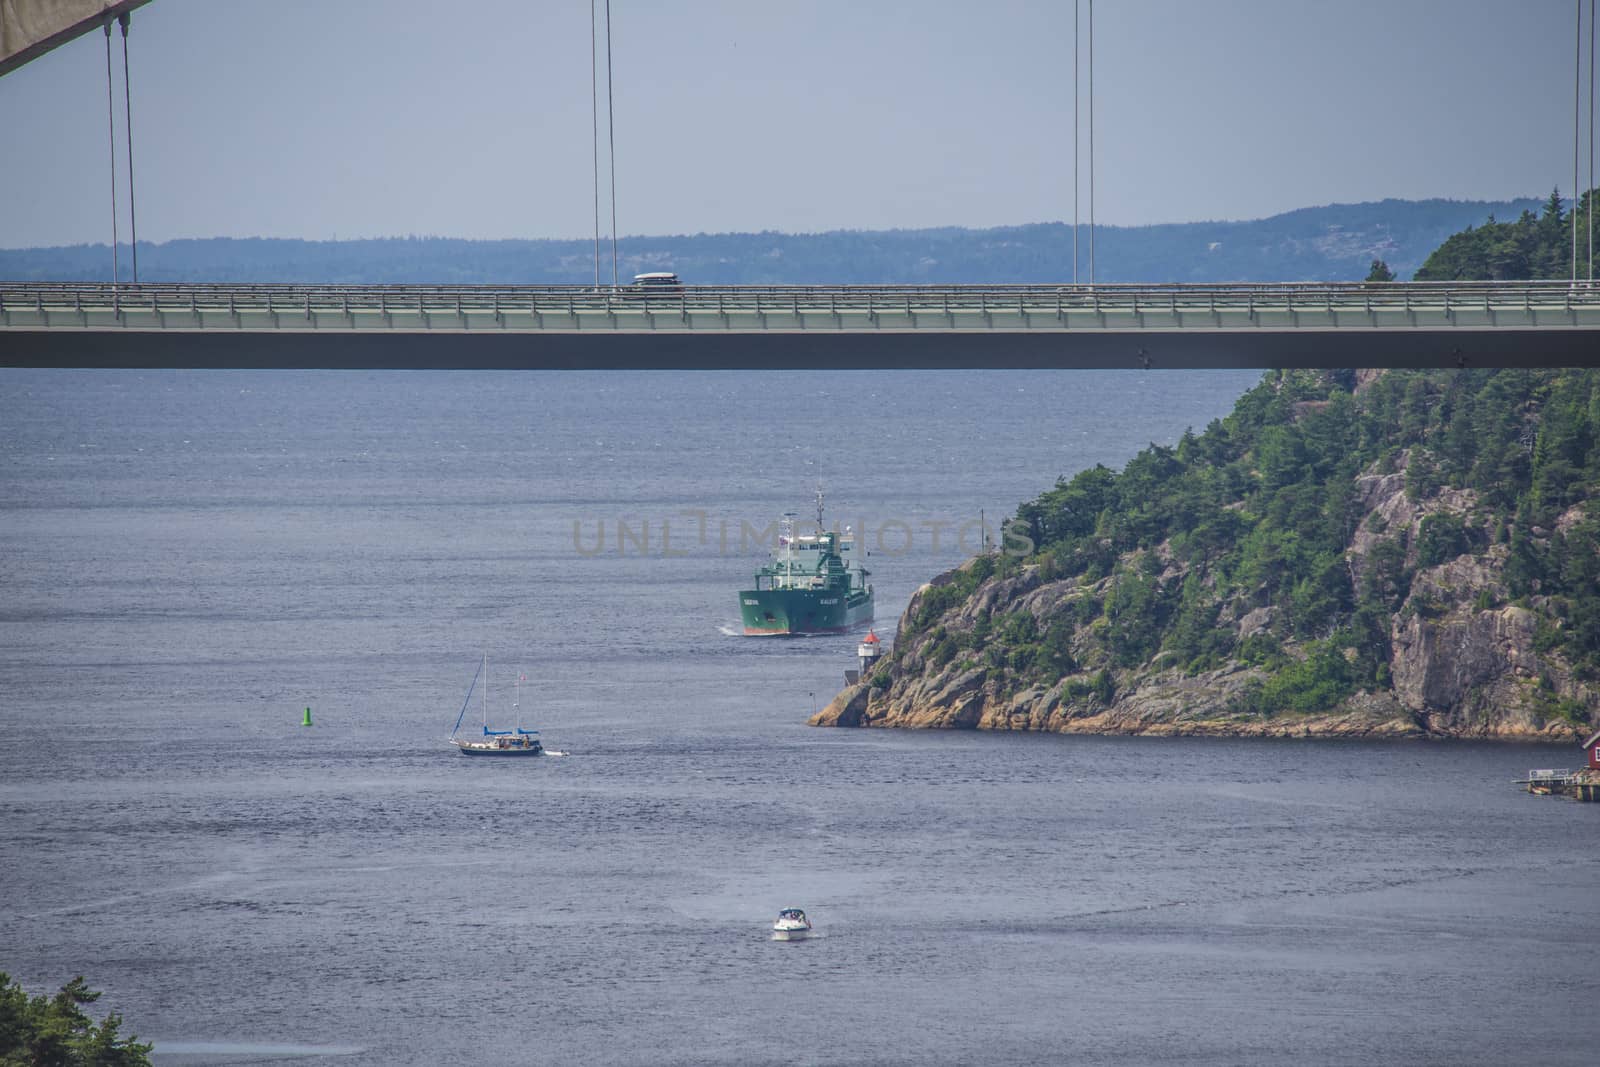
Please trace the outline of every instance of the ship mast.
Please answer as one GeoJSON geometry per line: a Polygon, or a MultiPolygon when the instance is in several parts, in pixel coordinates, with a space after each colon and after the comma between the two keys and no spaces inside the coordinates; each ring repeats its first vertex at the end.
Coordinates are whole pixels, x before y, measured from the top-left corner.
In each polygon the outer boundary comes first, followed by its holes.
{"type": "Polygon", "coordinates": [[[794,512],[785,512],[780,525],[780,535],[784,548],[782,559],[784,578],[784,588],[792,587],[792,573],[794,526],[794,512]]]}

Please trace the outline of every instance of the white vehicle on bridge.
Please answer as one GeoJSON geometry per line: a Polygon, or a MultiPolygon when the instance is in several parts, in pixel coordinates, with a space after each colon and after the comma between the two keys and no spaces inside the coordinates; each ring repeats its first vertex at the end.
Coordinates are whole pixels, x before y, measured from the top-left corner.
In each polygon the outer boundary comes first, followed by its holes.
{"type": "Polygon", "coordinates": [[[677,274],[672,272],[648,272],[635,275],[632,287],[649,295],[657,293],[678,293],[682,291],[682,284],[677,274]]]}

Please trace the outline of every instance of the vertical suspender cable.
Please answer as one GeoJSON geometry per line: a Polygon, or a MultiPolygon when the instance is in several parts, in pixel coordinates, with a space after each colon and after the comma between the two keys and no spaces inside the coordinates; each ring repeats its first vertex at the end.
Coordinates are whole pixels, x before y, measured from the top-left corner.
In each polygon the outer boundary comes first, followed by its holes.
{"type": "Polygon", "coordinates": [[[1583,1],[1576,0],[1577,27],[1575,37],[1576,52],[1574,90],[1574,144],[1571,224],[1572,257],[1571,280],[1577,281],[1577,230],[1581,113],[1582,28],[1583,1]]]}
{"type": "Polygon", "coordinates": [[[1074,136],[1073,153],[1074,174],[1073,185],[1073,285],[1078,284],[1079,248],[1078,240],[1079,232],[1079,177],[1080,173],[1079,154],[1080,137],[1079,124],[1080,107],[1079,96],[1080,77],[1079,70],[1079,0],[1074,0],[1074,60],[1073,65],[1074,87],[1073,97],[1074,111],[1073,132],[1074,136]]]}
{"type": "Polygon", "coordinates": [[[600,210],[598,160],[598,100],[597,79],[596,0],[590,0],[591,64],[593,175],[592,181],[594,224],[594,284],[597,289],[600,281],[600,210]]]}
{"type": "Polygon", "coordinates": [[[1594,279],[1594,236],[1595,222],[1594,215],[1596,207],[1594,157],[1595,115],[1595,80],[1596,0],[1590,0],[1589,112],[1590,124],[1588,132],[1589,156],[1586,221],[1588,233],[1588,260],[1587,279],[1592,283],[1594,279]]]}
{"type": "Polygon", "coordinates": [[[1088,121],[1089,173],[1089,281],[1092,286],[1096,281],[1095,258],[1095,159],[1094,136],[1095,117],[1094,102],[1094,35],[1093,0],[1088,0],[1088,121]]]}
{"type": "Polygon", "coordinates": [[[614,288],[618,285],[616,203],[616,177],[614,141],[614,113],[611,30],[611,9],[610,0],[605,0],[607,56],[608,95],[608,131],[610,163],[611,233],[612,257],[612,282],[614,288]]]}
{"type": "Polygon", "coordinates": [[[128,183],[129,192],[133,282],[137,284],[139,280],[137,253],[137,236],[134,186],[133,139],[131,121],[131,87],[128,60],[128,35],[130,23],[130,13],[125,11],[119,15],[122,39],[125,81],[125,125],[127,137],[127,143],[129,178],[128,183]]]}
{"type": "Polygon", "coordinates": [[[113,231],[112,235],[113,281],[114,287],[119,281],[117,219],[117,205],[115,177],[114,99],[111,56],[111,24],[108,17],[103,26],[105,37],[108,104],[108,138],[110,146],[111,181],[111,200],[113,231]]]}

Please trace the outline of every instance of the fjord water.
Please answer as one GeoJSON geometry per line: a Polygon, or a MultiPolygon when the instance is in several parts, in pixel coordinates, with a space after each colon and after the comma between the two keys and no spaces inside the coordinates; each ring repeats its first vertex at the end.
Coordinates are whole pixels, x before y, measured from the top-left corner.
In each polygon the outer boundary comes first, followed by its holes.
{"type": "Polygon", "coordinates": [[[1529,767],[1574,764],[1576,750],[1515,746],[1177,740],[818,730],[802,725],[853,665],[854,637],[779,640],[735,638],[736,592],[765,555],[738,532],[808,508],[815,482],[828,487],[829,517],[864,528],[885,631],[921,582],[963,557],[956,524],[1002,512],[1090,463],[1114,464],[1226,412],[1253,373],[322,373],[6,371],[0,384],[0,969],[41,990],[84,972],[167,1063],[548,1064],[1590,1063],[1597,1043],[1600,807],[1521,795],[1508,782],[1529,767]],[[564,758],[465,760],[444,744],[482,651],[491,656],[491,715],[506,725],[519,672],[523,715],[564,758]],[[768,940],[782,906],[806,907],[820,936],[797,944],[768,940]]]}

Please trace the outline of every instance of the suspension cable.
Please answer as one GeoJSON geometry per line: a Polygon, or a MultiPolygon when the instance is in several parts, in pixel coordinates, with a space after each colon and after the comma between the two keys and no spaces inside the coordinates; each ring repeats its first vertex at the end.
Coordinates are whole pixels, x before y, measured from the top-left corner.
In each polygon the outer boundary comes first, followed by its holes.
{"type": "Polygon", "coordinates": [[[1079,18],[1080,4],[1079,0],[1074,0],[1074,60],[1073,64],[1074,90],[1073,96],[1074,112],[1073,133],[1074,137],[1073,152],[1074,173],[1073,188],[1073,284],[1078,285],[1079,249],[1079,180],[1081,167],[1079,161],[1080,134],[1079,127],[1080,105],[1079,95],[1080,85],[1079,60],[1080,47],[1079,42],[1079,18]]]}
{"type": "Polygon", "coordinates": [[[110,145],[110,282],[114,287],[121,279],[117,264],[117,109],[110,86],[110,19],[106,19],[106,135],[110,145]]]}
{"type": "Polygon", "coordinates": [[[597,289],[600,283],[600,210],[598,162],[598,100],[597,79],[596,0],[590,0],[591,58],[591,86],[592,104],[591,108],[593,159],[593,176],[592,180],[594,224],[594,251],[593,256],[594,284],[597,289]]]}
{"type": "Polygon", "coordinates": [[[611,210],[612,284],[614,289],[618,284],[618,267],[616,209],[616,182],[614,124],[614,112],[611,31],[611,9],[610,0],[605,1],[607,58],[608,100],[608,126],[611,210]]]}
{"type": "Polygon", "coordinates": [[[1574,121],[1574,141],[1571,228],[1571,280],[1577,281],[1577,256],[1578,242],[1577,231],[1581,114],[1582,30],[1583,0],[1576,0],[1577,27],[1575,34],[1574,121]]]}
{"type": "Polygon", "coordinates": [[[1089,180],[1089,284],[1094,285],[1096,280],[1095,257],[1096,218],[1095,207],[1095,164],[1094,131],[1095,123],[1094,94],[1094,21],[1093,14],[1094,0],[1088,0],[1088,102],[1089,180]]]}
{"type": "Polygon", "coordinates": [[[138,285],[139,279],[137,248],[136,212],[134,192],[134,151],[131,118],[131,89],[128,58],[128,35],[130,23],[130,13],[124,10],[119,17],[122,38],[125,82],[125,125],[127,137],[128,168],[129,172],[128,187],[129,191],[133,281],[138,285]]]}
{"type": "Polygon", "coordinates": [[[1589,144],[1589,157],[1586,223],[1588,234],[1588,260],[1587,279],[1591,284],[1594,279],[1594,239],[1596,198],[1595,193],[1594,139],[1595,133],[1595,80],[1596,0],[1590,0],[1589,110],[1590,124],[1588,132],[1589,144]]]}

